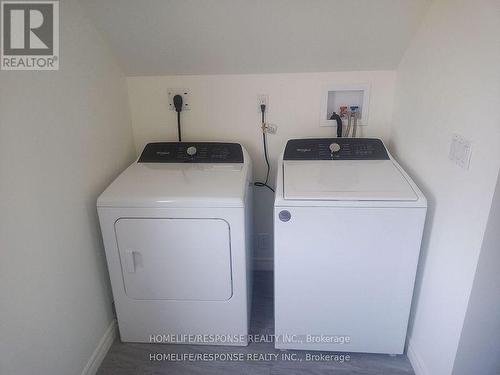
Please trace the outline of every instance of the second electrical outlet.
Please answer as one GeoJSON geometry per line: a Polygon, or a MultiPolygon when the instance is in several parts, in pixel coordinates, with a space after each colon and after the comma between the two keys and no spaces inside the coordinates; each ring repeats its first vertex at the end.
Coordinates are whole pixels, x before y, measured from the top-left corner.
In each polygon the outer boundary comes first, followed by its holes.
{"type": "Polygon", "coordinates": [[[268,114],[269,110],[269,96],[265,94],[259,94],[257,100],[258,98],[258,104],[257,108],[259,113],[261,112],[260,106],[263,105],[267,106],[266,107],[266,111],[268,114]]]}

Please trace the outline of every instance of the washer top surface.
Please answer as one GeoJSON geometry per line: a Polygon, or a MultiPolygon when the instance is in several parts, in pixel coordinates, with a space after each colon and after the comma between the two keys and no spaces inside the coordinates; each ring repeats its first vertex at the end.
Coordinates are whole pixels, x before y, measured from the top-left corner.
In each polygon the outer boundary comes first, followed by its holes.
{"type": "Polygon", "coordinates": [[[358,160],[322,161],[284,161],[284,199],[293,199],[336,200],[344,200],[357,201],[362,200],[375,201],[379,200],[412,201],[418,200],[416,194],[406,179],[391,160],[358,160]]]}
{"type": "Polygon", "coordinates": [[[138,161],[130,166],[102,193],[97,202],[98,207],[197,207],[243,207],[244,203],[246,187],[248,183],[250,163],[248,154],[240,145],[234,144],[211,143],[183,143],[172,142],[157,144],[152,150],[149,143],[138,161]],[[198,156],[207,144],[209,150],[201,155],[198,160],[194,156],[192,147],[197,148],[198,156]],[[177,145],[186,151],[185,155],[172,145],[177,145]],[[165,151],[165,144],[167,149],[176,151],[171,154],[165,151]],[[228,149],[225,145],[231,145],[228,149]],[[242,151],[240,156],[238,150],[242,151]]]}
{"type": "Polygon", "coordinates": [[[361,204],[384,204],[395,205],[400,204],[419,205],[426,204],[425,199],[419,190],[410,178],[389,154],[381,141],[377,139],[349,138],[324,138],[322,139],[302,139],[290,140],[286,146],[281,167],[278,172],[277,196],[276,201],[277,205],[303,205],[307,201],[315,205],[322,204],[326,205],[340,203],[344,205],[361,204]]]}

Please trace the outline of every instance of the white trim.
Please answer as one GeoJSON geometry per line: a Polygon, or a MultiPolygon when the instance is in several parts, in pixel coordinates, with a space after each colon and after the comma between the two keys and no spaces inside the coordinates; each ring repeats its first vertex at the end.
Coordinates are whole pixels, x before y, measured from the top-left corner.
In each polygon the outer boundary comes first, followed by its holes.
{"type": "Polygon", "coordinates": [[[416,375],[428,375],[430,374],[426,367],[425,368],[424,362],[421,357],[419,353],[415,350],[415,346],[411,344],[411,340],[409,340],[407,351],[407,356],[411,364],[416,375]]]}
{"type": "Polygon", "coordinates": [[[112,320],[91,356],[82,372],[82,375],[95,375],[115,339],[117,335],[117,324],[116,320],[112,320]]]}

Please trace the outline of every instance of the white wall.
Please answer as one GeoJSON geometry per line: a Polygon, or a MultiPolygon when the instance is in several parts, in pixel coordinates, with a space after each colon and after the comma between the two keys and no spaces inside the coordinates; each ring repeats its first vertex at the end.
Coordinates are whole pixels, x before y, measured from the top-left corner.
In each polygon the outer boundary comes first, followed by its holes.
{"type": "Polygon", "coordinates": [[[132,133],[124,78],[100,37],[74,1],[61,1],[61,70],[52,72],[0,72],[0,258],[0,373],[20,375],[44,374],[59,375],[76,375],[81,373],[105,331],[113,320],[111,297],[95,207],[96,197],[133,157],[132,133]]]}
{"type": "Polygon", "coordinates": [[[430,0],[316,0],[312,1],[296,0],[196,0],[180,1],[148,0],[145,6],[143,1],[131,0],[83,0],[83,4],[97,26],[105,35],[112,49],[121,62],[127,76],[150,76],[192,74],[237,74],[256,73],[317,72],[360,70],[395,70],[409,42],[417,29],[430,0]]]}
{"type": "Polygon", "coordinates": [[[482,247],[467,311],[453,370],[453,375],[486,374],[500,374],[500,300],[499,296],[500,286],[500,191],[500,175],[499,175],[482,247]]]}
{"type": "Polygon", "coordinates": [[[415,294],[409,341],[409,356],[418,373],[445,375],[451,373],[472,285],[500,163],[500,116],[499,111],[500,83],[499,56],[500,16],[498,1],[493,0],[435,0],[399,67],[391,145],[397,156],[425,193],[429,201],[429,209],[415,294]],[[472,158],[469,170],[464,170],[447,159],[453,132],[460,134],[473,141],[472,158]]]}
{"type": "MultiPolygon", "coordinates": [[[[254,162],[254,175],[260,180],[265,177],[265,165],[263,157],[259,109],[257,103],[258,94],[269,94],[269,105],[268,122],[276,124],[278,128],[277,134],[268,136],[269,151],[273,170],[270,175],[274,177],[274,167],[287,139],[295,137],[326,136],[335,136],[335,128],[319,126],[322,87],[326,84],[351,84],[368,83],[372,86],[369,109],[369,125],[362,128],[361,133],[368,136],[389,137],[395,79],[395,73],[391,71],[375,71],[371,72],[352,72],[254,75],[211,75],[189,76],[132,77],[127,79],[135,141],[138,154],[148,141],[177,140],[176,113],[168,109],[167,88],[188,88],[191,93],[191,111],[182,112],[183,140],[212,140],[240,142],[247,148],[254,162]]],[[[272,235],[272,216],[273,194],[266,189],[257,187],[255,197],[255,232],[272,235]]],[[[257,258],[271,259],[272,252],[271,248],[257,249],[257,258]]]]}

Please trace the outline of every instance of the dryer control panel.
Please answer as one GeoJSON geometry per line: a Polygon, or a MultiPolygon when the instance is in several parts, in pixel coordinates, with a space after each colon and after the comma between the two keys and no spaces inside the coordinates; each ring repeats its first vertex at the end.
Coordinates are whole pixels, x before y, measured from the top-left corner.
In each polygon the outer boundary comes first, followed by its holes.
{"type": "Polygon", "coordinates": [[[284,160],[388,160],[389,158],[387,151],[381,140],[373,138],[318,138],[314,139],[294,139],[287,142],[284,154],[284,160]]]}
{"type": "Polygon", "coordinates": [[[157,143],[150,143],[146,145],[138,161],[140,163],[231,163],[243,163],[244,159],[241,145],[236,143],[202,142],[159,142],[157,143]]]}

